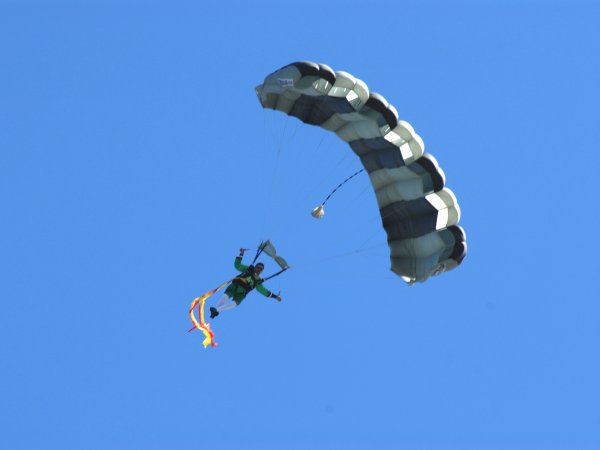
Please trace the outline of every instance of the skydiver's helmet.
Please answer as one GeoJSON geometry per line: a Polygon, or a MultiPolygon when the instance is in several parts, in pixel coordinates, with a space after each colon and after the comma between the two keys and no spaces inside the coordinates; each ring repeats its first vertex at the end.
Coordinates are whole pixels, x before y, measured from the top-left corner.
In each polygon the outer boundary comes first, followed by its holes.
{"type": "Polygon", "coordinates": [[[261,262],[260,262],[255,265],[255,271],[258,275],[259,274],[263,271],[264,267],[264,264],[261,262]]]}

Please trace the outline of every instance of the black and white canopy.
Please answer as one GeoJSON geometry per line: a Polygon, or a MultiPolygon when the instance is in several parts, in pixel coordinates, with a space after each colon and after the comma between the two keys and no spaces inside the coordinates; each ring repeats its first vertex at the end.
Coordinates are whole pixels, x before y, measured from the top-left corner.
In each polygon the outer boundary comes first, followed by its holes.
{"type": "Polygon", "coordinates": [[[459,226],[460,210],[455,196],[451,190],[445,187],[445,176],[434,157],[424,152],[424,143],[409,123],[398,119],[397,110],[379,94],[370,92],[365,83],[346,72],[334,71],[328,66],[311,62],[295,62],[272,73],[255,89],[262,107],[277,110],[298,118],[307,124],[316,125],[333,132],[348,143],[368,173],[377,198],[383,225],[387,233],[391,260],[391,270],[410,284],[458,267],[466,255],[466,240],[464,230],[459,226]]]}

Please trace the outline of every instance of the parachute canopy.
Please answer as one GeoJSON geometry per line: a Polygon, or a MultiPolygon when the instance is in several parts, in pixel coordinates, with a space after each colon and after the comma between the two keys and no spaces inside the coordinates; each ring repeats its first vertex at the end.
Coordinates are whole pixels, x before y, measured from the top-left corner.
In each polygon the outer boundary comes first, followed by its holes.
{"type": "MultiPolygon", "coordinates": [[[[346,72],[334,71],[326,65],[309,62],[294,62],[272,73],[255,89],[262,107],[281,111],[308,124],[315,125],[334,132],[351,147],[368,173],[377,198],[383,226],[387,234],[392,270],[410,284],[453,269],[459,265],[465,257],[467,248],[464,230],[459,225],[460,209],[453,191],[445,187],[445,176],[434,157],[424,152],[424,143],[409,123],[399,120],[396,109],[381,95],[370,91],[365,83],[346,72]]],[[[322,217],[323,211],[313,210],[314,217],[322,217]]]]}

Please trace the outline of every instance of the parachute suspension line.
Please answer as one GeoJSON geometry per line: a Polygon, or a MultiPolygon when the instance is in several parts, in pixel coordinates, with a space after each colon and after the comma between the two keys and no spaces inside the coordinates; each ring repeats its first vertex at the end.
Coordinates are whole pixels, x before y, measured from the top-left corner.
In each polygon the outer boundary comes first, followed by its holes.
{"type": "Polygon", "coordinates": [[[263,279],[263,282],[271,279],[281,274],[287,270],[288,270],[287,266],[286,268],[282,269],[274,274],[267,277],[263,279]]]}
{"type": "MultiPolygon", "coordinates": [[[[357,247],[356,252],[361,252],[361,251],[375,248],[380,247],[387,246],[386,242],[366,248],[365,247],[380,231],[380,227],[374,227],[374,231],[357,247]]],[[[385,219],[393,215],[393,211],[374,219],[369,220],[369,225],[376,222],[381,223],[385,219]]]]}
{"type": "MultiPolygon", "coordinates": [[[[325,177],[322,177],[323,167],[319,165],[313,165],[313,167],[308,170],[308,178],[314,180],[319,180],[319,183],[311,187],[305,186],[303,191],[300,197],[308,199],[308,195],[313,196],[315,191],[316,193],[325,189],[324,184],[328,183],[325,177]]],[[[337,173],[342,165],[347,162],[351,155],[349,152],[345,152],[337,161],[334,165],[329,165],[329,168],[325,168],[326,173],[337,173]]],[[[324,134],[316,148],[311,158],[315,158],[318,150],[328,135],[324,134]]],[[[353,162],[353,168],[355,165],[353,162]]]]}
{"type": "MultiPolygon", "coordinates": [[[[368,243],[372,241],[375,236],[380,232],[379,228],[375,227],[373,232],[353,251],[343,254],[345,255],[362,253],[370,250],[383,247],[387,247],[388,244],[385,241],[379,244],[375,244],[368,247],[365,247],[368,243]]],[[[386,218],[394,214],[391,212],[384,215],[382,215],[381,218],[373,219],[370,223],[383,221],[386,218]]]]}
{"type": "MultiPolygon", "coordinates": [[[[314,180],[321,178],[319,175],[319,166],[315,167],[312,163],[312,161],[317,154],[324,141],[328,134],[323,133],[317,145],[305,145],[301,146],[299,153],[304,157],[300,160],[303,165],[302,167],[296,166],[304,174],[314,180]],[[303,161],[308,161],[310,165],[307,164],[303,161]]],[[[301,185],[296,188],[296,198],[300,198],[304,199],[307,198],[307,193],[310,187],[303,185],[301,185]]]]}
{"type": "Polygon", "coordinates": [[[298,122],[291,132],[291,136],[287,137],[286,136],[292,128],[290,124],[290,116],[286,115],[282,128],[281,123],[277,126],[267,124],[267,115],[265,110],[265,126],[270,130],[265,129],[264,134],[266,137],[268,131],[270,132],[273,145],[275,149],[275,161],[273,169],[267,176],[270,180],[265,203],[266,207],[264,208],[263,221],[261,225],[259,240],[264,241],[269,236],[273,234],[272,212],[275,194],[275,189],[280,170],[280,166],[285,162],[282,159],[282,155],[287,146],[287,142],[293,139],[301,127],[302,122],[298,122]]]}
{"type": "Polygon", "coordinates": [[[312,216],[316,218],[322,218],[324,215],[324,205],[338,189],[350,180],[359,174],[365,171],[364,167],[350,176],[343,181],[331,191],[324,201],[311,212],[312,216]]]}
{"type": "MultiPolygon", "coordinates": [[[[375,245],[363,248],[359,248],[355,250],[324,256],[320,258],[312,258],[310,261],[310,266],[314,267],[315,264],[319,264],[342,258],[364,254],[372,250],[379,249],[387,246],[386,242],[381,244],[375,244],[375,245]]],[[[297,272],[298,270],[303,271],[308,267],[308,263],[302,263],[298,264],[294,264],[294,268],[297,272]]],[[[381,259],[378,255],[377,260],[381,259]]]]}
{"type": "MultiPolygon", "coordinates": [[[[284,125],[283,130],[278,140],[278,142],[276,142],[276,147],[277,155],[279,155],[284,146],[285,140],[285,135],[286,133],[289,120],[289,116],[286,116],[286,118],[284,122],[284,125]]],[[[274,139],[277,139],[276,135],[274,139]]]]}
{"type": "MultiPolygon", "coordinates": [[[[264,208],[263,221],[260,232],[261,235],[260,238],[262,241],[265,236],[265,229],[270,220],[269,213],[271,210],[271,205],[273,202],[273,196],[277,175],[279,171],[280,159],[282,147],[282,141],[276,146],[276,151],[275,166],[272,172],[268,178],[270,179],[269,186],[267,194],[266,208],[264,208]]],[[[286,121],[286,127],[287,125],[287,119],[286,121]]],[[[284,134],[285,132],[285,126],[284,128],[284,134]]]]}
{"type": "Polygon", "coordinates": [[[324,141],[327,134],[324,133],[315,149],[314,148],[313,154],[316,154],[324,141]]]}
{"type": "Polygon", "coordinates": [[[299,121],[295,123],[297,124],[296,125],[293,132],[292,133],[289,139],[291,142],[294,139],[300,127],[301,122],[299,121]]]}
{"type": "Polygon", "coordinates": [[[256,261],[265,248],[264,241],[262,241],[259,245],[257,249],[257,251],[251,265],[253,265],[256,261]]]}

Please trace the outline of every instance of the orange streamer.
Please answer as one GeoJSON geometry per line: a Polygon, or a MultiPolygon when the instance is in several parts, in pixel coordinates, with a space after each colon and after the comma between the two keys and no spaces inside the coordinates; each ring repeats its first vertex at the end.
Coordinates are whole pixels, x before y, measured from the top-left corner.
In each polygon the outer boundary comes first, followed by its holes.
{"type": "Polygon", "coordinates": [[[233,280],[229,280],[216,288],[204,294],[200,297],[195,298],[192,302],[189,311],[190,318],[194,326],[187,332],[189,332],[198,329],[204,333],[205,337],[203,344],[205,348],[209,345],[215,348],[218,344],[214,339],[214,333],[210,327],[210,323],[206,322],[204,318],[204,305],[206,300],[211,296],[229,284],[233,280]],[[194,312],[195,307],[198,306],[198,319],[196,319],[194,312]]]}

